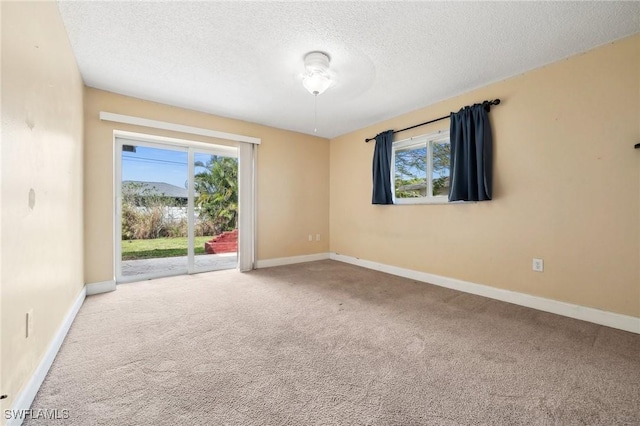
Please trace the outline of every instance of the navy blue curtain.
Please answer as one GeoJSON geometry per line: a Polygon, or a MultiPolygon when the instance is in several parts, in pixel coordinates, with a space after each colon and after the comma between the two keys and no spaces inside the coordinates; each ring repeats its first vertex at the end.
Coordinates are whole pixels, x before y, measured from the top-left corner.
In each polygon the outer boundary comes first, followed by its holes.
{"type": "Polygon", "coordinates": [[[449,201],[483,201],[492,199],[492,135],[488,113],[489,105],[481,104],[476,104],[462,109],[457,113],[451,113],[450,120],[450,140],[451,144],[449,201]]]}
{"type": "Polygon", "coordinates": [[[389,130],[378,134],[375,138],[376,142],[373,159],[373,187],[372,204],[393,204],[391,188],[391,180],[390,171],[392,147],[393,135],[393,130],[389,130]]]}

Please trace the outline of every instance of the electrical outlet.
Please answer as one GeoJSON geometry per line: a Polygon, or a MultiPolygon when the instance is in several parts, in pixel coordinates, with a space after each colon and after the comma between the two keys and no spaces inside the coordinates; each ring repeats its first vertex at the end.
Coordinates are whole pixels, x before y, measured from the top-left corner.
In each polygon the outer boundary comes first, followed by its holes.
{"type": "Polygon", "coordinates": [[[538,272],[543,272],[544,268],[544,266],[543,259],[535,258],[534,257],[532,264],[532,270],[538,272]]]}
{"type": "Polygon", "coordinates": [[[316,234],[316,241],[320,241],[320,234],[316,234]]]}
{"type": "Polygon", "coordinates": [[[33,335],[33,308],[26,313],[26,335],[25,337],[27,338],[33,335]]]}
{"type": "Polygon", "coordinates": [[[311,241],[309,242],[313,241],[313,237],[312,234],[309,234],[308,237],[308,241],[311,241]]]}

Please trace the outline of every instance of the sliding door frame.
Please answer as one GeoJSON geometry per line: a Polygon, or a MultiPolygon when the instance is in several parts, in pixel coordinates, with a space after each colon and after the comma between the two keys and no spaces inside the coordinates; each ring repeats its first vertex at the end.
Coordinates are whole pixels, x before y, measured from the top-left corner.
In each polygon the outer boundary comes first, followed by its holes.
{"type": "MultiPolygon", "coordinates": [[[[194,231],[195,219],[194,190],[195,152],[228,157],[240,158],[241,145],[250,143],[228,141],[236,146],[220,145],[154,135],[115,130],[114,135],[114,230],[114,276],[117,284],[178,275],[197,273],[207,271],[195,269],[194,260],[194,231]],[[187,262],[184,269],[156,274],[145,274],[129,276],[122,276],[122,147],[128,143],[153,148],[187,152],[188,206],[188,233],[187,237],[188,249],[187,262]]],[[[255,224],[255,164],[252,160],[252,182],[244,182],[244,187],[250,186],[253,197],[253,205],[246,207],[239,214],[250,214],[255,224]]],[[[253,266],[255,255],[255,246],[256,230],[254,225],[250,231],[251,253],[244,252],[244,256],[250,256],[250,261],[253,266]]],[[[239,267],[241,254],[239,249],[237,268],[239,267]]],[[[243,232],[239,221],[239,232],[241,236],[243,232]]],[[[238,179],[242,179],[239,173],[238,179]]]]}

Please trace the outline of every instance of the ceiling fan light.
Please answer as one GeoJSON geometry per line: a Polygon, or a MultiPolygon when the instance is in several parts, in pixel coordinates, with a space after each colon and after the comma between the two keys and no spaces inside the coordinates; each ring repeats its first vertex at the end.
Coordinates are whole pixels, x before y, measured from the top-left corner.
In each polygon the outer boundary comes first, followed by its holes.
{"type": "Polygon", "coordinates": [[[330,58],[327,54],[317,51],[313,51],[305,55],[304,60],[305,69],[306,71],[303,77],[303,86],[312,94],[317,95],[321,94],[331,85],[331,79],[329,73],[330,58]]]}
{"type": "Polygon", "coordinates": [[[330,86],[331,82],[330,78],[326,75],[322,73],[316,72],[312,72],[304,75],[302,83],[305,88],[312,94],[317,95],[321,94],[330,86]]]}

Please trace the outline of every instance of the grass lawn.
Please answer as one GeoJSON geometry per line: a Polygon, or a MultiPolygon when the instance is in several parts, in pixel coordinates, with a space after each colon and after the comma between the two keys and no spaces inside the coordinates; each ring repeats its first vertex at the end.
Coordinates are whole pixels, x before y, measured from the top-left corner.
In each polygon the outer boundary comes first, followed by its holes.
{"type": "MultiPolygon", "coordinates": [[[[164,238],[140,240],[122,240],[122,260],[130,260],[150,258],[174,257],[187,255],[187,237],[181,237],[177,238],[164,238]]],[[[201,254],[205,254],[204,247],[204,243],[212,238],[211,236],[205,236],[201,237],[195,237],[194,247],[196,255],[201,254]]]]}

